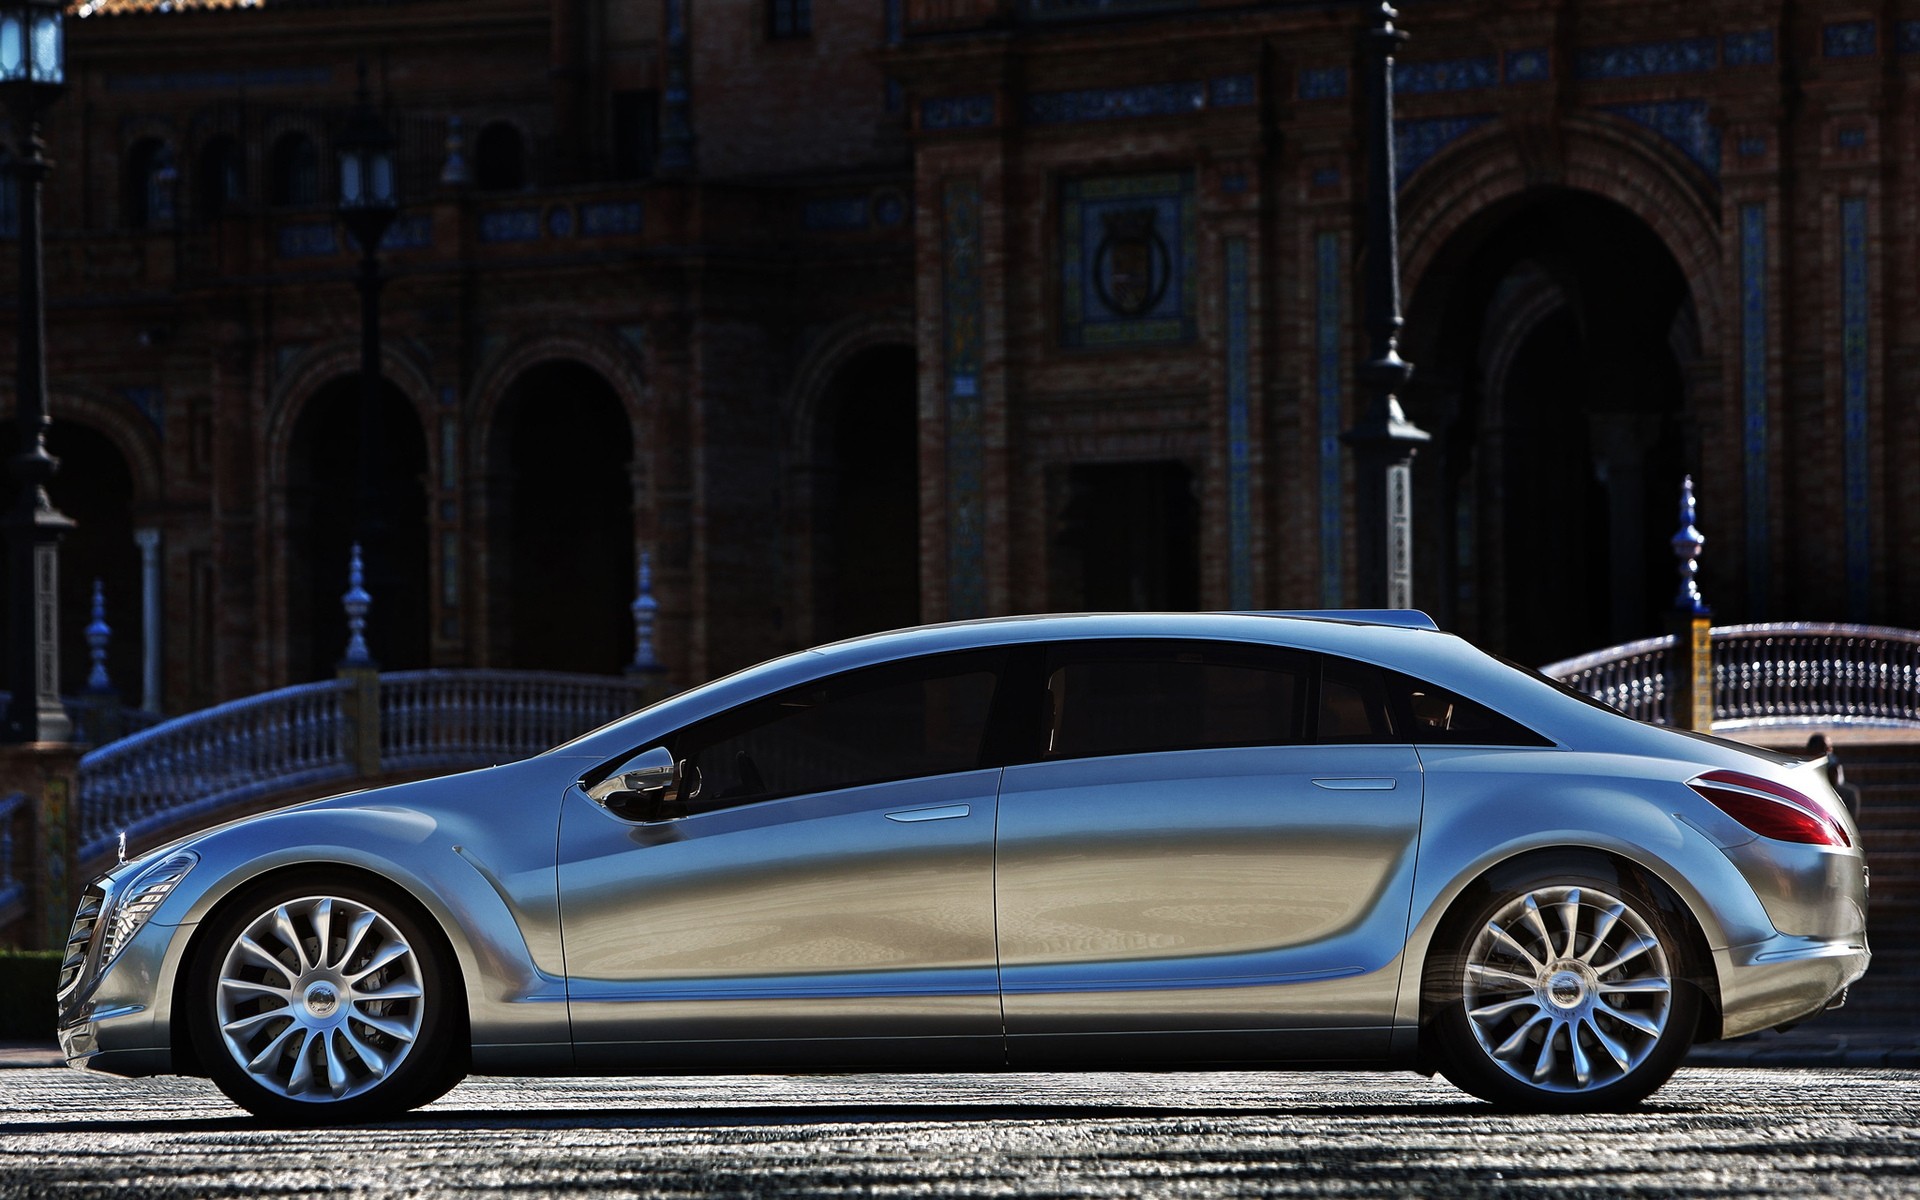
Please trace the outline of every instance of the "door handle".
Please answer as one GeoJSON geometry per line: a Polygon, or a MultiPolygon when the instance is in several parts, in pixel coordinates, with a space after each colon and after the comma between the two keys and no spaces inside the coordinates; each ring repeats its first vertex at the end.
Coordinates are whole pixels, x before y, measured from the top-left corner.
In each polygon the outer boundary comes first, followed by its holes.
{"type": "Polygon", "coordinates": [[[888,820],[904,823],[912,823],[963,818],[969,815],[971,810],[970,805],[961,804],[896,811],[885,814],[888,820]]]}
{"type": "Polygon", "coordinates": [[[1339,791],[1375,790],[1395,790],[1398,781],[1391,777],[1327,777],[1312,779],[1314,785],[1323,789],[1339,791]]]}

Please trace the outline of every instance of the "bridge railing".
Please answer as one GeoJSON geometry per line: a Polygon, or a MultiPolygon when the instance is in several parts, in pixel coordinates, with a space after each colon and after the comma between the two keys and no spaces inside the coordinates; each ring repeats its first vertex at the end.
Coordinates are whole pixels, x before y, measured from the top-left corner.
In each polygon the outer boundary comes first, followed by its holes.
{"type": "Polygon", "coordinates": [[[295,794],[336,782],[345,787],[362,777],[486,766],[526,757],[642,706],[648,698],[644,680],[506,670],[426,670],[377,675],[374,720],[358,721],[357,681],[345,677],[288,687],[191,713],[102,747],[80,758],[77,775],[79,859],[92,860],[111,850],[122,830],[135,839],[276,794],[295,794]]]}
{"type": "MultiPolygon", "coordinates": [[[[1839,725],[1920,727],[1920,631],[1878,626],[1796,622],[1719,626],[1711,631],[1715,730],[1734,731],[1816,721],[1839,725]]],[[[1669,682],[1673,668],[1673,638],[1669,636],[1625,644],[1545,666],[1541,671],[1644,721],[1669,724],[1669,682]]]]}

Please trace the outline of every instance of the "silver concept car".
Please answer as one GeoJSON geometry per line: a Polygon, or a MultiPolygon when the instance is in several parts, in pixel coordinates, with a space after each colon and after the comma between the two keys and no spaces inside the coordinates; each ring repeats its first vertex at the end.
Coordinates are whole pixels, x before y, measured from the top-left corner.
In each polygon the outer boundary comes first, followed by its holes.
{"type": "Polygon", "coordinates": [[[288,1122],[362,1120],[430,1102],[466,1074],[1304,1067],[1435,1069],[1466,1090],[1503,1106],[1562,1111],[1633,1104],[1668,1079],[1690,1044],[1796,1022],[1831,1005],[1866,968],[1866,872],[1856,827],[1817,767],[1713,739],[1639,724],[1402,613],[1089,615],[1013,618],[903,630],[795,653],[681,694],[522,763],[302,804],[204,832],[129,860],[85,889],[60,982],[60,1038],[72,1065],[128,1075],[200,1072],[253,1113],[288,1122]]]}

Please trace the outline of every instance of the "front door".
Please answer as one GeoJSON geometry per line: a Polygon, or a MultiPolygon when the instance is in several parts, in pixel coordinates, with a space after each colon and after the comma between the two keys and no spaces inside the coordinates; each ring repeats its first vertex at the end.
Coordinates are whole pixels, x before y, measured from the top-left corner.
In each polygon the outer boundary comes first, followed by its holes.
{"type": "Polygon", "coordinates": [[[944,655],[840,676],[743,706],[664,740],[686,767],[685,809],[633,821],[570,788],[561,821],[559,881],[576,1059],[586,1069],[829,1067],[891,1062],[991,1066],[1003,1060],[993,925],[993,840],[1000,769],[982,765],[1000,654],[944,655]]]}

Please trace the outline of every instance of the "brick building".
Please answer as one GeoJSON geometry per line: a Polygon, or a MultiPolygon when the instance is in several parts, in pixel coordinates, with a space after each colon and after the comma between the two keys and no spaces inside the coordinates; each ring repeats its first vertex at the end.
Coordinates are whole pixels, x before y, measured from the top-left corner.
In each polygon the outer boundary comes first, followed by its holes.
{"type": "MultiPolygon", "coordinates": [[[[384,246],[385,546],[374,564],[373,646],[384,667],[493,665],[614,672],[633,651],[628,613],[639,555],[654,563],[663,656],[680,684],[827,637],[924,619],[1079,608],[1339,606],[1352,591],[1350,467],[1336,435],[1353,422],[1364,147],[1357,4],[1139,0],[94,0],[69,16],[70,90],[50,115],[47,256],[56,503],[80,522],[64,549],[67,684],[83,679],[85,590],[105,579],[119,688],[140,695],[143,585],[162,611],[157,702],[171,712],[328,673],[338,655],[358,439],[356,255],[332,216],[333,153],[361,62],[401,146],[402,215],[384,246]]],[[[1681,473],[1697,478],[1709,540],[1702,585],[1720,621],[1805,618],[1920,625],[1919,324],[1920,5],[1425,0],[1408,4],[1396,87],[1410,416],[1434,437],[1416,461],[1416,600],[1449,627],[1532,662],[1654,633],[1675,581],[1665,548],[1681,473]]]]}

